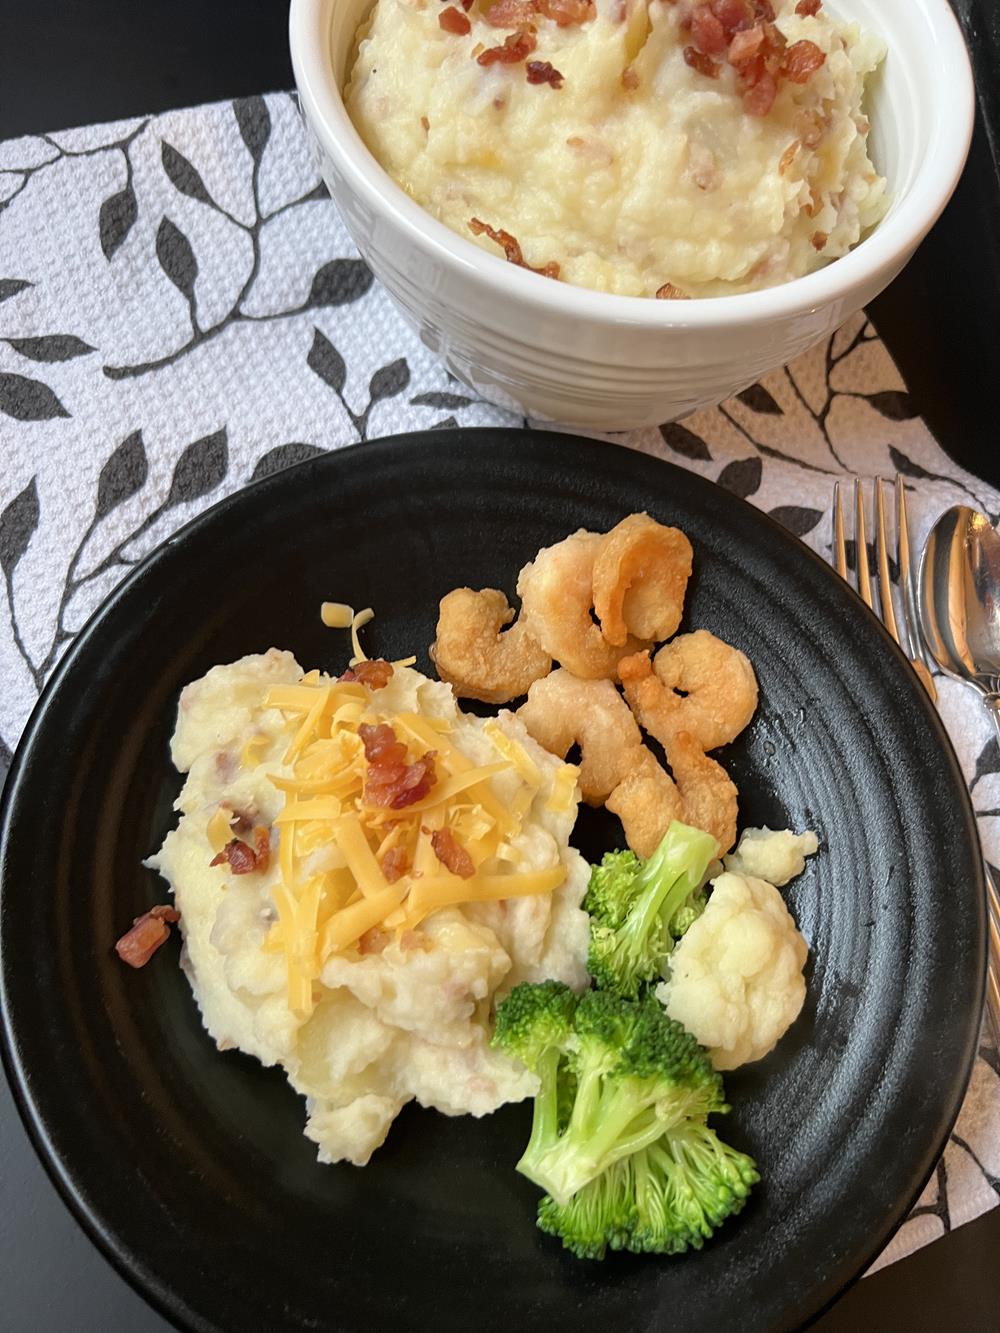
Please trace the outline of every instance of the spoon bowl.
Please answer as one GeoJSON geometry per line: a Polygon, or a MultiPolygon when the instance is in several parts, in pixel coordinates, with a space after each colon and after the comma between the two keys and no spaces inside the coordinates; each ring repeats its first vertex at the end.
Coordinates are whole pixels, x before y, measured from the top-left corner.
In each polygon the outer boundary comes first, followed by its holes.
{"type": "Polygon", "coordinates": [[[941,516],[931,530],[921,561],[919,577],[919,611],[922,631],[932,656],[943,671],[974,686],[987,698],[1000,729],[1000,716],[996,712],[1000,687],[1000,536],[985,515],[965,506],[956,506],[941,516]]]}

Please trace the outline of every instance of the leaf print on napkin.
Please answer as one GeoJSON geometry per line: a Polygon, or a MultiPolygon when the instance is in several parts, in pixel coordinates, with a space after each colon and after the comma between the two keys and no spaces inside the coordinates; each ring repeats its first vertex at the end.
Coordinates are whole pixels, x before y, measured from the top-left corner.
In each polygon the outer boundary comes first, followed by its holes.
{"type": "Polygon", "coordinates": [[[1000,771],[1000,748],[996,737],[991,737],[983,747],[976,760],[974,775],[970,783],[970,792],[974,790],[979,782],[986,776],[1000,771]]]}
{"type": "Polygon", "coordinates": [[[228,467],[228,431],[224,428],[191,444],[181,454],[174,468],[170,490],[161,508],[161,512],[180,504],[200,499],[214,489],[224,480],[228,467]]]}
{"type": "Polygon", "coordinates": [[[234,113],[243,141],[255,163],[259,164],[271,132],[271,118],[265,99],[259,95],[234,100],[232,104],[234,113]]]}
{"type": "Polygon", "coordinates": [[[343,392],[346,382],[347,369],[344,360],[337,349],[318,328],[314,328],[314,338],[307,357],[307,366],[339,395],[343,392]]]}
{"type": "Polygon", "coordinates": [[[1,791],[11,765],[13,757],[11,749],[0,736],[0,789],[1,791]]]}
{"type": "Polygon", "coordinates": [[[140,491],[145,484],[148,474],[148,464],[141,431],[136,431],[130,435],[115,449],[102,468],[99,479],[94,519],[95,524],[114,509],[140,491]]]}
{"type": "Polygon", "coordinates": [[[371,287],[374,279],[366,264],[359,259],[347,259],[341,258],[326,263],[315,273],[304,309],[334,307],[354,302],[366,294],[371,287]]]}
{"type": "Polygon", "coordinates": [[[429,391],[415,396],[409,400],[411,405],[420,406],[429,406],[449,410],[454,410],[471,405],[475,400],[463,395],[439,391],[429,391]]]}
{"type": "Polygon", "coordinates": [[[823,511],[807,507],[792,505],[774,507],[769,512],[770,516],[779,522],[795,535],[801,537],[805,535],[816,527],[823,517],[823,511]]]}
{"type": "Polygon", "coordinates": [[[9,338],[5,340],[19,355],[37,362],[62,362],[95,352],[97,349],[74,335],[61,334],[23,338],[9,338]]]}
{"type": "Polygon", "coordinates": [[[101,247],[106,259],[110,262],[127,237],[138,217],[138,205],[134,189],[130,180],[122,190],[104,200],[99,211],[99,230],[101,247]]]}
{"type": "Polygon", "coordinates": [[[911,420],[919,415],[918,411],[909,392],[894,390],[888,390],[860,395],[868,402],[883,416],[894,421],[911,420]]]}
{"type": "Polygon", "coordinates": [[[0,411],[19,421],[42,421],[71,416],[54,392],[42,382],[12,373],[0,373],[0,411]]]}
{"type": "Polygon", "coordinates": [[[410,381],[410,371],[406,358],[400,358],[395,361],[382,367],[372,375],[369,386],[370,403],[369,410],[377,402],[396,396],[406,388],[410,381]]]}
{"type": "Polygon", "coordinates": [[[22,279],[8,278],[0,279],[0,303],[7,300],[33,285],[30,281],[22,279]]]}
{"type": "Polygon", "coordinates": [[[168,178],[179,192],[211,207],[216,207],[215,202],[208,191],[200,174],[191,162],[165,139],[161,145],[161,161],[168,178]]]}
{"type": "Polygon", "coordinates": [[[661,435],[665,442],[674,452],[694,461],[712,461],[712,456],[705,441],[691,430],[677,422],[663,424],[659,428],[661,435]]]}
{"type": "Polygon", "coordinates": [[[250,480],[256,481],[295,465],[326,453],[327,451],[317,446],[305,443],[293,442],[278,446],[264,454],[257,462],[250,480]]]}
{"type": "Polygon", "coordinates": [[[9,503],[0,515],[0,567],[8,582],[26,550],[38,524],[40,511],[36,482],[34,476],[26,487],[9,503]]]}
{"type": "Polygon", "coordinates": [[[741,460],[736,460],[726,466],[716,479],[717,484],[744,499],[755,493],[760,487],[763,469],[762,461],[758,456],[741,460]]]}
{"type": "Polygon", "coordinates": [[[156,239],[156,254],[161,267],[168,278],[189,301],[193,303],[194,287],[198,272],[198,265],[192,248],[186,236],[168,217],[164,216],[158,228],[156,239]]]}
{"type": "Polygon", "coordinates": [[[777,415],[784,415],[783,410],[770,392],[759,382],[750,386],[736,395],[738,400],[753,411],[760,414],[777,415]]]}

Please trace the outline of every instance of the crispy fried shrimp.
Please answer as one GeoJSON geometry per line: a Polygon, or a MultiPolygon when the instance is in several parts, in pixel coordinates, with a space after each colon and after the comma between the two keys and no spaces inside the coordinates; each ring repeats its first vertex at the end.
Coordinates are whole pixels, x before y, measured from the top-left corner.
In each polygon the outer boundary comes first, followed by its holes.
{"type": "Polygon", "coordinates": [[[685,820],[683,800],[676,785],[647,747],[642,746],[635,756],[634,764],[606,801],[606,808],[620,818],[628,845],[639,856],[645,858],[653,853],[673,820],[685,820]]]}
{"type": "Polygon", "coordinates": [[[593,591],[594,607],[606,642],[620,647],[626,644],[630,632],[640,640],[661,641],[675,634],[682,617],[685,592],[692,569],[693,552],[688,538],[678,529],[662,525],[644,513],[635,513],[625,518],[603,538],[593,564],[593,591]]]}
{"type": "Polygon", "coordinates": [[[565,668],[581,679],[615,678],[619,658],[642,646],[634,639],[627,639],[620,647],[610,644],[592,619],[594,562],[604,538],[600,535],[581,530],[557,544],[539,551],[534,561],[523,567],[518,580],[518,593],[522,600],[522,613],[529,630],[547,652],[565,668]]]}
{"type": "Polygon", "coordinates": [[[752,666],[744,654],[703,629],[678,637],[660,649],[651,664],[648,652],[641,652],[621,661],[619,668],[626,697],[639,724],[667,748],[678,733],[684,731],[693,737],[704,752],[732,741],[748,725],[758,702],[758,686],[752,666]]]}
{"type": "Polygon", "coordinates": [[[600,805],[635,765],[638,751],[643,751],[639,729],[627,705],[610,680],[581,680],[563,668],[530,685],[527,702],[516,711],[532,737],[549,752],[563,758],[575,742],[581,749],[580,786],[583,799],[591,805],[600,805]]]}
{"type": "Polygon", "coordinates": [[[738,794],[735,785],[721,765],[706,755],[695,737],[684,731],[676,733],[665,749],[684,808],[684,821],[711,834],[720,843],[720,854],[728,852],[735,843],[738,808],[738,794]]]}
{"type": "Polygon", "coordinates": [[[515,616],[503,592],[495,589],[475,590],[465,587],[453,590],[440,600],[436,639],[429,650],[439,677],[453,686],[456,695],[500,705],[526,694],[530,685],[551,671],[552,659],[530,634],[522,618],[505,630],[515,616]]]}

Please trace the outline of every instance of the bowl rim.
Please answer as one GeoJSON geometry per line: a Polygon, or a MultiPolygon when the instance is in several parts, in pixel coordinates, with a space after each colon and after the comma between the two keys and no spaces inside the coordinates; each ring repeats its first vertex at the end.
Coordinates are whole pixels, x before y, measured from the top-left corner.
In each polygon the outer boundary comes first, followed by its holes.
{"type": "Polygon", "coordinates": [[[410,244],[465,279],[487,289],[492,299],[514,299],[536,313],[648,329],[712,329],[756,325],[809,313],[848,299],[859,289],[892,278],[934,224],[950,198],[964,169],[974,126],[976,101],[971,63],[956,15],[946,0],[917,0],[917,5],[933,31],[936,59],[947,75],[936,84],[945,90],[946,113],[936,117],[930,151],[923,156],[912,185],[894,211],[845,256],[812,273],[760,291],[676,302],[607,293],[552,280],[493,255],[438,221],[405,193],[370,153],[346,111],[321,27],[324,11],[337,0],[290,0],[289,39],[294,75],[303,114],[339,173],[375,216],[387,218],[410,244]]]}

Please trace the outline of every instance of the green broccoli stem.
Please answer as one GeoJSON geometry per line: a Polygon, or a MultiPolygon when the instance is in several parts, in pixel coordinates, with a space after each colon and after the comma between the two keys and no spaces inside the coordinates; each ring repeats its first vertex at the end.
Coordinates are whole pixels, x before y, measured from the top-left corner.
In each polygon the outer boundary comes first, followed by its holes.
{"type": "Polygon", "coordinates": [[[561,1052],[554,1047],[543,1053],[536,1068],[540,1081],[540,1087],[534,1101],[532,1127],[528,1142],[516,1169],[532,1178],[529,1167],[557,1142],[559,1126],[558,1101],[558,1080],[561,1052]]]}

